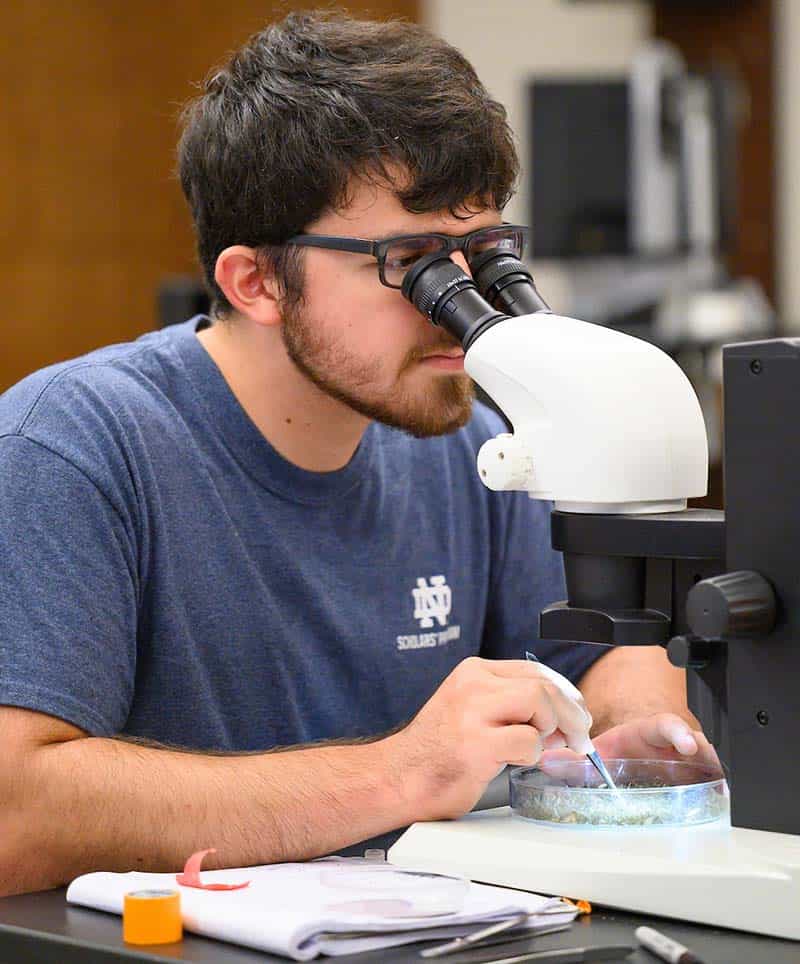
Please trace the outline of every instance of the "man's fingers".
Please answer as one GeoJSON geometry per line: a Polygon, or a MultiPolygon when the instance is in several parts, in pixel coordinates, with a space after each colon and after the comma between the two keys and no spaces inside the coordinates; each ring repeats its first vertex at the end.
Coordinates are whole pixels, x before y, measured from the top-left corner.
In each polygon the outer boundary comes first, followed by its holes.
{"type": "Polygon", "coordinates": [[[679,717],[673,714],[658,714],[642,721],[644,739],[651,746],[662,748],[674,747],[681,755],[692,756],[698,752],[698,743],[692,731],[687,723],[679,717]]]}
{"type": "Polygon", "coordinates": [[[692,731],[698,746],[698,751],[695,757],[695,760],[713,768],[722,769],[718,756],[714,747],[701,731],[697,730],[692,731]]]}
{"type": "Polygon", "coordinates": [[[534,727],[544,736],[551,734],[558,726],[559,722],[551,691],[538,679],[507,679],[491,696],[490,717],[500,723],[509,724],[529,724],[534,727]]]}
{"type": "Polygon", "coordinates": [[[540,679],[557,688],[568,700],[581,708],[591,722],[591,718],[585,705],[582,695],[576,686],[564,676],[543,663],[529,660],[481,660],[480,663],[485,666],[492,675],[503,678],[525,679],[540,679]]]}
{"type": "Polygon", "coordinates": [[[496,730],[494,751],[498,762],[514,765],[532,765],[538,761],[542,753],[543,748],[541,736],[536,729],[531,726],[523,724],[516,724],[501,727],[496,730]]]}
{"type": "Polygon", "coordinates": [[[564,676],[542,663],[534,663],[533,665],[539,674],[559,691],[566,699],[573,709],[578,708],[582,714],[582,718],[578,717],[580,731],[585,727],[587,732],[592,724],[592,718],[586,706],[581,692],[564,676]]]}
{"type": "Polygon", "coordinates": [[[500,723],[513,724],[526,722],[538,729],[544,740],[557,729],[564,735],[565,743],[584,753],[592,720],[579,691],[567,679],[541,663],[524,660],[480,660],[480,666],[496,678],[497,686],[490,698],[493,705],[485,704],[484,708],[489,710],[490,717],[500,723]]]}
{"type": "Polygon", "coordinates": [[[562,689],[553,683],[550,689],[551,698],[555,707],[558,721],[558,728],[564,736],[566,744],[582,753],[586,752],[592,720],[591,716],[582,701],[578,702],[565,693],[562,689]]]}
{"type": "Polygon", "coordinates": [[[572,762],[574,763],[585,762],[585,756],[562,746],[562,748],[551,749],[546,749],[539,762],[541,765],[553,762],[572,762]]]}
{"type": "Polygon", "coordinates": [[[543,742],[543,746],[546,751],[561,749],[567,747],[567,741],[563,732],[560,729],[555,731],[545,738],[543,742]]]}
{"type": "Polygon", "coordinates": [[[548,694],[555,716],[555,724],[547,732],[543,731],[543,736],[547,737],[556,729],[560,730],[567,744],[581,752],[586,752],[585,747],[588,741],[592,720],[591,716],[583,703],[575,700],[554,682],[547,681],[543,686],[544,691],[548,694]]]}
{"type": "Polygon", "coordinates": [[[539,678],[541,675],[536,668],[539,664],[533,661],[508,659],[496,660],[481,659],[480,662],[485,665],[486,669],[495,676],[506,678],[539,678]]]}

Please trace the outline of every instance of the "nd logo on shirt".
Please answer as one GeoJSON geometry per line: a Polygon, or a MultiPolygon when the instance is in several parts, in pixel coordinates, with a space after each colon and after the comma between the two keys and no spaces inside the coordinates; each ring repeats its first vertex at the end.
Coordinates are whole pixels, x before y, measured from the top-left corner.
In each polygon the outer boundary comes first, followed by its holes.
{"type": "Polygon", "coordinates": [[[411,589],[414,607],[413,612],[414,619],[419,620],[419,630],[436,630],[431,632],[422,632],[397,636],[397,650],[403,650],[429,648],[439,646],[460,638],[460,626],[447,626],[452,606],[452,593],[444,575],[435,575],[428,578],[422,577],[416,578],[416,588],[411,589]]]}

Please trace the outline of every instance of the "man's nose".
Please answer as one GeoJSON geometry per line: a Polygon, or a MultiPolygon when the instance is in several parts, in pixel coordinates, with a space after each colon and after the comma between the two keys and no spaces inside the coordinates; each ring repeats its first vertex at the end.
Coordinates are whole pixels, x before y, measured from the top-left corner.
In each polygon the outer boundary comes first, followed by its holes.
{"type": "Polygon", "coordinates": [[[455,251],[450,254],[451,260],[464,270],[470,278],[472,275],[469,266],[463,252],[459,251],[455,251]]]}

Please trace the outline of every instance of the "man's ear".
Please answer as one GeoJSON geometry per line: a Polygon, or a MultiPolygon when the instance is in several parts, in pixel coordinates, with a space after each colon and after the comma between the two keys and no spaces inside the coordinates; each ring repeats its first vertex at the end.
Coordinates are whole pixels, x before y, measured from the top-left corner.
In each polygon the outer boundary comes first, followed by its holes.
{"type": "Polygon", "coordinates": [[[235,310],[260,325],[267,326],[279,324],[282,319],[279,304],[277,284],[273,278],[266,276],[258,262],[256,250],[243,245],[234,245],[223,250],[218,256],[215,267],[215,281],[235,310]]]}

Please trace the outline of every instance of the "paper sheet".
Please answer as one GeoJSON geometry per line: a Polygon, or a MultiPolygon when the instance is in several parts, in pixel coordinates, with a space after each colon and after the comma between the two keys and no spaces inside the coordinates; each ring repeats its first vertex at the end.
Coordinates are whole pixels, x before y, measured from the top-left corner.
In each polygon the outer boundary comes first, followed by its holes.
{"type": "Polygon", "coordinates": [[[306,961],[321,954],[341,955],[429,939],[444,940],[471,932],[478,925],[510,917],[523,911],[534,913],[565,906],[564,912],[531,919],[530,930],[572,920],[576,913],[553,898],[507,889],[472,883],[463,884],[454,903],[454,892],[427,886],[425,873],[417,880],[408,877],[407,869],[357,858],[328,858],[316,861],[203,872],[204,882],[251,880],[250,887],[235,891],[206,891],[178,886],[174,874],[94,872],[75,879],[68,888],[67,901],[121,915],[125,893],[133,890],[169,887],[180,891],[183,922],[187,931],[306,961]],[[424,916],[403,916],[422,909],[424,916]],[[449,907],[451,913],[436,913],[449,907]]]}

